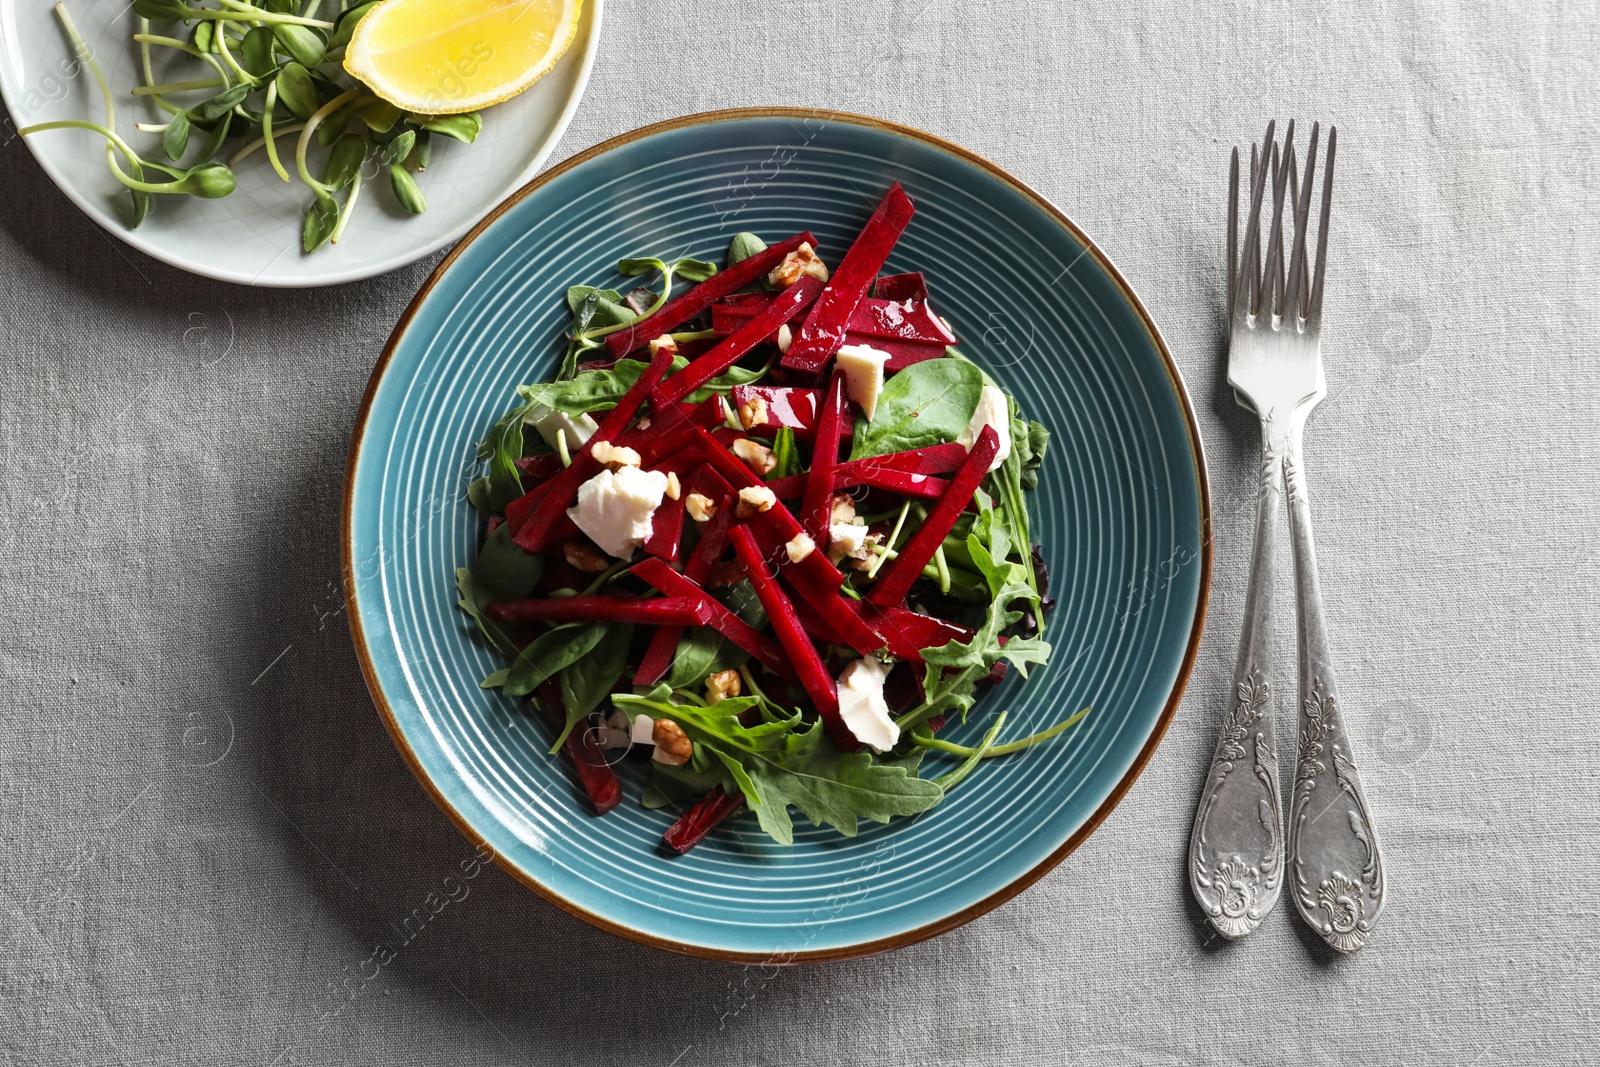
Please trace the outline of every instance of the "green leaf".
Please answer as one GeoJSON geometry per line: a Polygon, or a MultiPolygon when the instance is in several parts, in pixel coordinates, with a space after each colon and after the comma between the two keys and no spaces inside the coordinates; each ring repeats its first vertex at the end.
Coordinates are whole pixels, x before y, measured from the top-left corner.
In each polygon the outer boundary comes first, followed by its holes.
{"type": "Polygon", "coordinates": [[[382,147],[382,159],[385,164],[391,165],[403,163],[413,150],[416,142],[416,131],[405,131],[382,147]]]}
{"type": "Polygon", "coordinates": [[[276,40],[271,29],[265,26],[251,28],[244,37],[239,47],[238,61],[247,72],[256,78],[266,78],[276,70],[278,65],[275,52],[276,40]]]}
{"type": "Polygon", "coordinates": [[[546,680],[592,651],[609,630],[607,624],[584,624],[572,623],[558,626],[537,638],[521,651],[508,669],[501,691],[508,696],[525,696],[546,680]]]}
{"type": "Polygon", "coordinates": [[[273,23],[272,31],[277,41],[288,54],[305,67],[314,68],[323,62],[327,48],[327,36],[315,28],[291,24],[273,23]]]}
{"type": "Polygon", "coordinates": [[[632,257],[619,261],[618,268],[619,272],[626,276],[636,276],[652,272],[665,273],[668,269],[664,261],[658,258],[650,257],[632,257]]]}
{"type": "MultiPolygon", "coordinates": [[[[470,568],[456,568],[456,585],[459,596],[457,606],[473,620],[478,630],[487,641],[508,657],[515,658],[520,651],[510,637],[493,618],[488,615],[486,609],[496,598],[479,584],[470,568]]],[[[497,671],[499,679],[493,682],[493,687],[504,684],[505,671],[497,671]]],[[[483,688],[491,687],[490,679],[484,679],[483,688]]]]}
{"type": "Polygon", "coordinates": [[[559,680],[566,720],[564,728],[550,751],[557,752],[575,726],[597,708],[616,687],[625,668],[634,628],[631,623],[610,625],[601,639],[589,653],[561,670],[559,680]]]}
{"type": "Polygon", "coordinates": [[[214,28],[217,24],[210,20],[199,20],[196,24],[192,36],[192,42],[195,48],[206,53],[216,53],[217,45],[214,28]]]}
{"type": "Polygon", "coordinates": [[[224,116],[221,122],[212,128],[207,138],[200,148],[195,161],[197,165],[210,161],[220,150],[230,131],[233,117],[231,113],[224,116]]]}
{"type": "Polygon", "coordinates": [[[416,132],[416,141],[408,163],[417,172],[425,171],[432,161],[433,147],[432,136],[430,132],[424,129],[416,132]]]}
{"type": "Polygon", "coordinates": [[[348,134],[339,138],[329,155],[322,178],[323,184],[334,189],[341,189],[349,185],[359,173],[365,159],[368,145],[365,136],[348,134]]]}
{"type": "Polygon", "coordinates": [[[278,97],[293,114],[302,119],[308,119],[321,107],[322,103],[309,71],[298,62],[290,62],[283,67],[276,79],[278,97]]]}
{"type": "Polygon", "coordinates": [[[180,21],[186,18],[185,5],[179,0],[134,0],[133,7],[136,13],[153,21],[180,21]]]}
{"type": "Polygon", "coordinates": [[[384,133],[391,129],[403,117],[403,111],[384,100],[375,98],[358,105],[363,120],[373,132],[384,133]]]}
{"type": "Polygon", "coordinates": [[[413,215],[419,215],[427,211],[427,202],[425,197],[412,174],[399,163],[393,163],[388,168],[391,187],[397,201],[404,210],[413,215]]]}
{"type": "Polygon", "coordinates": [[[523,456],[523,438],[525,421],[530,411],[537,405],[529,400],[514,408],[496,422],[486,439],[479,445],[478,458],[489,461],[488,486],[488,504],[493,511],[500,512],[511,502],[523,494],[519,471],[514,462],[523,456]]]}
{"type": "Polygon", "coordinates": [[[329,240],[337,223],[339,210],[337,201],[330,195],[315,189],[316,197],[307,211],[302,234],[304,251],[308,253],[313,251],[329,240]]]}
{"type": "Polygon", "coordinates": [[[370,0],[343,13],[337,21],[335,32],[329,37],[328,45],[329,49],[349,43],[357,24],[376,4],[379,0],[370,0]]]}
{"type": "Polygon", "coordinates": [[[673,272],[675,276],[696,283],[705,281],[716,274],[719,268],[713,263],[708,261],[685,257],[673,262],[673,272]]]}
{"type": "Polygon", "coordinates": [[[695,689],[701,686],[712,670],[722,649],[723,639],[716,630],[705,627],[690,627],[685,631],[676,648],[672,666],[666,680],[672,689],[695,689]]]}
{"type": "Polygon", "coordinates": [[[232,109],[244,101],[251,91],[249,84],[239,84],[223,91],[189,110],[188,114],[191,121],[204,125],[208,125],[219,120],[230,113],[232,109]]]}
{"type": "Polygon", "coordinates": [[[801,467],[793,430],[787,427],[782,427],[777,430],[774,439],[773,452],[775,463],[773,470],[767,476],[767,481],[786,477],[800,472],[801,467]]]}
{"type": "Polygon", "coordinates": [[[451,137],[464,143],[473,143],[481,132],[483,125],[481,114],[475,112],[458,115],[419,117],[422,128],[429,131],[451,137]]]}
{"type": "Polygon", "coordinates": [[[756,698],[733,698],[709,707],[679,705],[619,694],[614,698],[619,707],[639,710],[677,722],[700,748],[706,749],[725,766],[764,830],[781,844],[793,843],[793,826],[787,809],[791,804],[816,825],[830,825],[846,836],[855,836],[860,818],[885,823],[895,816],[916,814],[938,805],[944,792],[935,782],[916,777],[903,762],[879,760],[867,752],[840,753],[828,738],[820,721],[806,724],[798,714],[745,728],[738,720],[739,713],[757,705],[756,698]]]}
{"type": "Polygon", "coordinates": [[[576,317],[588,309],[588,319],[579,325],[577,332],[583,332],[591,328],[630,324],[637,316],[622,303],[623,298],[614,290],[597,288],[590,286],[573,286],[567,290],[567,302],[576,317]]]}
{"type": "Polygon", "coordinates": [[[729,268],[746,259],[765,251],[768,246],[762,239],[753,233],[741,232],[734,235],[730,242],[726,257],[726,263],[729,268]]]}
{"type": "Polygon", "coordinates": [[[652,777],[641,790],[641,806],[649,810],[680,803],[708,792],[719,785],[730,791],[736,788],[730,775],[719,761],[701,772],[689,765],[675,766],[651,761],[652,777]]]}
{"type": "Polygon", "coordinates": [[[189,138],[192,127],[187,112],[179,111],[172,115],[162,137],[163,150],[169,159],[175,162],[181,159],[187,148],[189,138]]]}
{"type": "Polygon", "coordinates": [[[976,409],[984,383],[981,370],[966,360],[943,357],[912,365],[888,378],[880,394],[872,421],[857,419],[850,458],[856,459],[951,442],[966,428],[976,409]]]}
{"type": "Polygon", "coordinates": [[[530,595],[543,574],[545,563],[542,555],[529,553],[513,542],[509,525],[502,523],[485,541],[473,569],[474,581],[494,600],[507,600],[520,599],[530,595]]]}

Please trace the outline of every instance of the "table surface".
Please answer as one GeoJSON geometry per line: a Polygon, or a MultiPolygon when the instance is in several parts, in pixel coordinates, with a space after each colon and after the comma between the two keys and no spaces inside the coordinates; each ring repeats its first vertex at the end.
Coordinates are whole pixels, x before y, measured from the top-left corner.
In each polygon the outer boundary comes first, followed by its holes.
{"type": "Polygon", "coordinates": [[[776,971],[683,959],[626,943],[573,920],[490,868],[403,943],[396,932],[471,851],[406,770],[370,706],[342,614],[337,531],[346,442],[365,381],[392,324],[433,263],[331,291],[263,292],[202,281],[140,256],[90,224],[46,180],[8,124],[0,129],[1,200],[0,563],[8,588],[0,628],[0,1061],[23,1064],[330,1063],[576,1064],[1001,1063],[1579,1063],[1595,1053],[1600,835],[1590,719],[1600,701],[1597,450],[1600,229],[1599,21],[1586,3],[1297,5],[1264,0],[1225,16],[1201,5],[959,4],[951,0],[760,7],[718,0],[675,15],[626,0],[611,4],[598,67],[558,158],[643,123],[710,108],[778,102],[862,111],[923,128],[981,152],[1054,200],[1102,244],[1147,301],[1186,376],[1204,429],[1215,501],[1215,581],[1205,645],[1168,737],[1127,799],[1081,849],[1017,900],[944,937],[866,961],[776,971]],[[1312,424],[1309,460],[1336,663],[1387,852],[1391,901],[1371,948],[1334,959],[1284,906],[1243,944],[1214,940],[1190,900],[1183,865],[1191,816],[1229,686],[1249,548],[1254,426],[1225,392],[1220,304],[1226,154],[1275,115],[1337,122],[1342,137],[1325,349],[1331,394],[1312,424]]]}

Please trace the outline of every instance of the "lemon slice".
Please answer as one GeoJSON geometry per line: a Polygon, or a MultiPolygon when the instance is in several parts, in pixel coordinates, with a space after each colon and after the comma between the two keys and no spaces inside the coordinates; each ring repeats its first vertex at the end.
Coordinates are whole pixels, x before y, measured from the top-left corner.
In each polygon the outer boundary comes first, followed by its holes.
{"type": "Polygon", "coordinates": [[[344,69],[383,99],[405,110],[428,114],[452,114],[479,110],[521,93],[553,68],[575,38],[582,0],[386,0],[361,18],[347,47],[344,69]]]}

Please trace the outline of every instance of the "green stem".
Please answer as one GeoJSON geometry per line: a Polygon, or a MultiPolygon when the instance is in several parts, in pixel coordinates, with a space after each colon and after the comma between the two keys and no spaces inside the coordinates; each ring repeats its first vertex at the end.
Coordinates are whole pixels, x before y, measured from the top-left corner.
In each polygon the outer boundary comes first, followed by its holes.
{"type": "Polygon", "coordinates": [[[179,9],[185,19],[206,19],[219,22],[250,22],[256,24],[274,24],[297,25],[326,30],[332,30],[336,28],[334,23],[258,9],[248,4],[236,3],[231,0],[220,0],[224,5],[233,9],[229,11],[184,7],[179,9]]]}
{"type": "MultiPolygon", "coordinates": [[[[58,120],[34,125],[17,130],[18,134],[25,136],[40,132],[62,129],[82,129],[97,133],[108,141],[108,157],[113,150],[120,151],[134,167],[147,166],[166,173],[172,173],[171,169],[142,159],[113,130],[95,123],[79,120],[58,120]]],[[[112,155],[110,167],[113,173],[121,183],[131,189],[153,193],[166,193],[179,192],[180,179],[167,183],[149,183],[130,177],[117,166],[112,155]]]]}
{"type": "Polygon", "coordinates": [[[358,88],[353,88],[335,97],[313,114],[307,121],[301,131],[296,150],[296,162],[299,175],[308,186],[321,193],[326,194],[330,191],[310,175],[306,158],[307,150],[317,127],[331,114],[362,91],[358,88]]]}
{"type": "MultiPolygon", "coordinates": [[[[151,26],[147,18],[139,17],[138,24],[141,32],[135,33],[134,40],[139,43],[142,73],[146,85],[154,84],[155,80],[152,69],[152,61],[150,47],[151,41],[148,32],[151,26]]],[[[159,108],[170,114],[175,114],[179,109],[159,96],[155,96],[154,101],[159,108]]],[[[171,42],[182,47],[182,42],[171,42]]],[[[164,42],[171,39],[162,39],[164,42]]]]}
{"type": "Polygon", "coordinates": [[[900,535],[909,512],[910,504],[909,500],[903,504],[898,518],[888,541],[881,548],[885,550],[873,560],[867,572],[868,580],[874,580],[883,562],[893,550],[894,544],[900,535]]]}
{"type": "Polygon", "coordinates": [[[986,733],[978,748],[969,750],[970,753],[960,765],[946,774],[933,779],[947,792],[960,783],[993,748],[995,739],[1003,726],[1008,714],[1006,711],[1000,711],[992,728],[986,733]]]}
{"type": "MultiPolygon", "coordinates": [[[[276,79],[268,84],[265,95],[262,123],[262,139],[268,160],[275,171],[286,184],[291,180],[278,156],[273,133],[273,113],[277,102],[278,90],[276,79]]],[[[338,228],[342,229],[342,216],[338,228]]]]}
{"type": "Polygon", "coordinates": [[[329,242],[336,245],[342,236],[359,198],[363,183],[358,169],[352,179],[350,191],[345,202],[340,211],[338,220],[329,242]]]}
{"type": "MultiPolygon", "coordinates": [[[[231,156],[228,161],[229,166],[233,166],[257,150],[262,149],[266,142],[264,137],[259,137],[242,147],[231,156]]],[[[300,132],[304,127],[304,123],[294,123],[283,127],[273,129],[273,138],[285,137],[300,132]]]]}
{"type": "Polygon", "coordinates": [[[225,78],[211,78],[180,82],[138,86],[134,87],[131,94],[135,96],[159,96],[165,94],[215,88],[227,88],[229,83],[225,78]]]}
{"type": "MultiPolygon", "coordinates": [[[[1090,708],[1084,708],[1072,716],[1044,731],[1000,745],[991,746],[984,754],[983,758],[997,757],[1021,751],[1051,739],[1078,723],[1088,714],[1090,708]]],[[[979,750],[969,747],[931,737],[923,737],[912,735],[912,742],[918,746],[969,758],[979,750]]]]}
{"type": "Polygon", "coordinates": [[[219,30],[214,35],[219,53],[223,60],[234,73],[239,81],[255,86],[259,86],[260,80],[242,67],[232,54],[227,42],[227,35],[219,30]]]}
{"type": "Polygon", "coordinates": [[[935,549],[934,560],[935,578],[942,594],[950,594],[951,582],[950,570],[944,552],[943,543],[935,549]]]}

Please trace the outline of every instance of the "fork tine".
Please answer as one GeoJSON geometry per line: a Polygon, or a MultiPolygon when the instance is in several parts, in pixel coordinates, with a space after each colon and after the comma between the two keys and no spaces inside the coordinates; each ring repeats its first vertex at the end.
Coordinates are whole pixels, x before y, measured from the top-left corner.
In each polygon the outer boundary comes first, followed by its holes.
{"type": "Polygon", "coordinates": [[[1256,313],[1276,314],[1283,285],[1282,264],[1282,231],[1281,224],[1284,193],[1284,179],[1288,173],[1282,165],[1282,154],[1279,147],[1275,142],[1272,155],[1274,206],[1269,237],[1264,285],[1266,300],[1256,313]]]}
{"type": "Polygon", "coordinates": [[[1317,239],[1317,254],[1308,319],[1314,324],[1320,324],[1325,273],[1325,265],[1329,228],[1337,136],[1337,127],[1330,126],[1324,170],[1322,200],[1317,239]]]}
{"type": "Polygon", "coordinates": [[[1261,196],[1267,189],[1265,166],[1261,159],[1272,140],[1272,134],[1278,128],[1275,118],[1267,123],[1266,138],[1262,138],[1261,149],[1250,145],[1250,221],[1245,228],[1245,245],[1238,261],[1238,282],[1231,317],[1246,317],[1254,303],[1253,290],[1259,295],[1261,287],[1261,196]]]}
{"type": "Polygon", "coordinates": [[[1231,155],[1229,178],[1229,197],[1227,223],[1227,286],[1228,308],[1231,316],[1239,267],[1237,256],[1239,239],[1238,228],[1239,163],[1239,152],[1236,146],[1231,155]]]}
{"type": "Polygon", "coordinates": [[[1320,123],[1314,122],[1308,146],[1303,187],[1296,191],[1295,218],[1296,227],[1288,286],[1290,305],[1298,319],[1309,311],[1308,257],[1306,244],[1309,225],[1310,199],[1313,191],[1320,129],[1320,123]]]}

